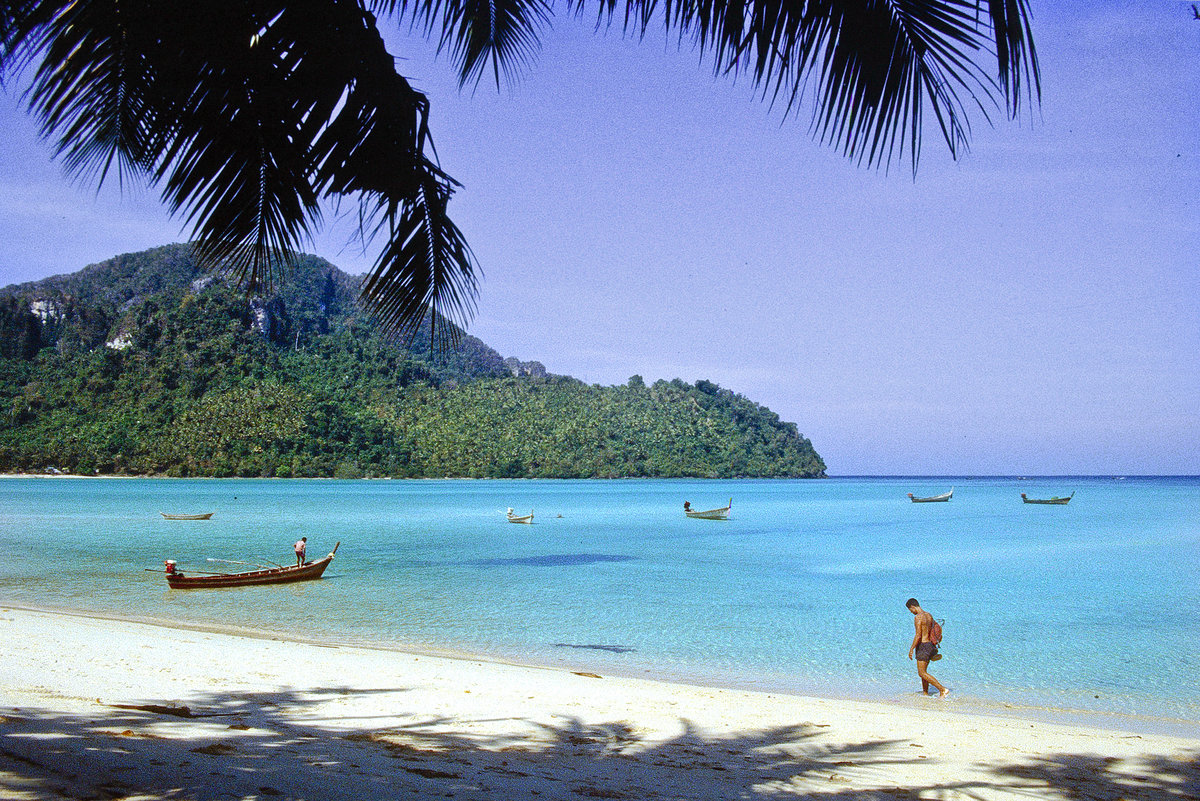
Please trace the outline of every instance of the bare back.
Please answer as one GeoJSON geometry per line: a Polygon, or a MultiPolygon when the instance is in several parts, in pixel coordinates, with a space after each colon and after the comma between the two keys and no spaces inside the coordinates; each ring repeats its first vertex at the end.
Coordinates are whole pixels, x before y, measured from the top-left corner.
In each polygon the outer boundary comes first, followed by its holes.
{"type": "Polygon", "coordinates": [[[918,642],[924,643],[928,642],[932,642],[930,634],[933,620],[931,614],[923,610],[914,616],[914,623],[918,642]]]}

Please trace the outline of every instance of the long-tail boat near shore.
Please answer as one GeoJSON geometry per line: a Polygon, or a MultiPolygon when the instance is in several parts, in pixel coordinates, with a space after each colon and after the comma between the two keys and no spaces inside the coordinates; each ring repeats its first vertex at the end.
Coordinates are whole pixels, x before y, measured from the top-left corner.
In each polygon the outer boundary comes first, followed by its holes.
{"type": "Polygon", "coordinates": [[[211,519],[214,513],[210,512],[198,514],[175,514],[160,512],[163,518],[170,520],[207,520],[211,519]]]}
{"type": "Polygon", "coordinates": [[[1064,497],[1054,496],[1048,499],[1032,499],[1027,497],[1026,493],[1021,492],[1021,497],[1024,503],[1031,504],[1056,505],[1066,505],[1074,495],[1074,491],[1068,496],[1064,497]]]}
{"type": "Polygon", "coordinates": [[[732,505],[732,499],[730,499],[729,504],[724,507],[701,511],[692,510],[689,502],[685,501],[684,507],[685,515],[690,518],[714,520],[726,520],[732,505]]]}
{"type": "Polygon", "coordinates": [[[188,575],[177,569],[174,559],[165,562],[168,585],[173,589],[194,589],[217,588],[269,584],[288,583],[319,579],[333,560],[340,544],[338,540],[333,550],[324,558],[297,566],[280,566],[237,573],[210,573],[200,572],[196,575],[188,575]]]}
{"type": "Polygon", "coordinates": [[[951,499],[954,490],[953,488],[948,492],[940,495],[925,497],[917,497],[912,493],[908,493],[907,496],[913,503],[947,502],[951,499]]]}

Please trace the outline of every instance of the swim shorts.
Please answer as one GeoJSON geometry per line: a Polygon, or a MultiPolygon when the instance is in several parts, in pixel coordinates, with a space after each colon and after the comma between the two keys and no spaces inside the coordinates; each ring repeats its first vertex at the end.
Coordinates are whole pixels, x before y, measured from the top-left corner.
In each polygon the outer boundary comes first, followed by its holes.
{"type": "Polygon", "coordinates": [[[925,662],[932,661],[933,657],[937,654],[937,646],[930,642],[923,642],[918,644],[915,653],[916,660],[925,662]]]}

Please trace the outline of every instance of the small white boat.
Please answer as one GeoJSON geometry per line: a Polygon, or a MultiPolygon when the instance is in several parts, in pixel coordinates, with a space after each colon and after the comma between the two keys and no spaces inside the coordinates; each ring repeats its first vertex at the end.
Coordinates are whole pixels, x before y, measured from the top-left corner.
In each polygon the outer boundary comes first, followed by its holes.
{"type": "Polygon", "coordinates": [[[690,502],[685,501],[684,508],[685,515],[690,518],[714,520],[727,520],[732,504],[732,499],[730,499],[729,504],[725,507],[718,508],[702,511],[691,510],[690,502]]]}
{"type": "Polygon", "coordinates": [[[171,520],[210,520],[214,513],[210,512],[198,514],[176,514],[161,512],[160,513],[164,519],[171,520]]]}
{"type": "Polygon", "coordinates": [[[939,495],[927,497],[915,497],[912,493],[908,493],[908,496],[913,503],[946,502],[950,500],[953,494],[953,488],[949,492],[939,495]]]}
{"type": "Polygon", "coordinates": [[[533,522],[534,514],[532,508],[528,515],[516,515],[511,507],[507,509],[506,517],[509,523],[530,524],[533,522]]]}

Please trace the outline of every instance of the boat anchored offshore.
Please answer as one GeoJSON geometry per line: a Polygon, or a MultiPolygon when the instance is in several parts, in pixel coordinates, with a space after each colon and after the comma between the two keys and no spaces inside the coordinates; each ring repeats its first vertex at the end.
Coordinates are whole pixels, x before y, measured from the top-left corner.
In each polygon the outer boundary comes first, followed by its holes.
{"type": "Polygon", "coordinates": [[[510,523],[527,524],[532,524],[534,516],[533,510],[527,515],[516,515],[511,507],[507,509],[506,518],[510,523]]]}
{"type": "Polygon", "coordinates": [[[297,566],[279,566],[237,573],[201,573],[197,575],[187,575],[177,569],[175,560],[165,560],[166,574],[169,587],[173,589],[195,589],[232,587],[253,585],[287,583],[319,579],[333,560],[340,543],[338,540],[333,550],[324,558],[297,566]]]}
{"type": "Polygon", "coordinates": [[[160,512],[163,518],[170,520],[207,520],[211,518],[214,513],[210,512],[198,514],[175,514],[160,512]]]}
{"type": "Polygon", "coordinates": [[[1031,504],[1056,505],[1065,505],[1070,501],[1073,496],[1074,492],[1070,495],[1065,497],[1054,496],[1048,499],[1029,499],[1025,493],[1021,493],[1021,497],[1024,503],[1031,504]]]}
{"type": "Polygon", "coordinates": [[[729,504],[724,507],[701,511],[691,509],[690,502],[685,501],[684,506],[684,512],[687,517],[696,519],[723,520],[727,520],[732,504],[732,499],[730,499],[729,504]]]}
{"type": "Polygon", "coordinates": [[[912,493],[908,493],[907,495],[913,503],[944,502],[948,502],[951,498],[954,492],[953,488],[948,492],[940,495],[925,497],[915,497],[912,493]]]}

